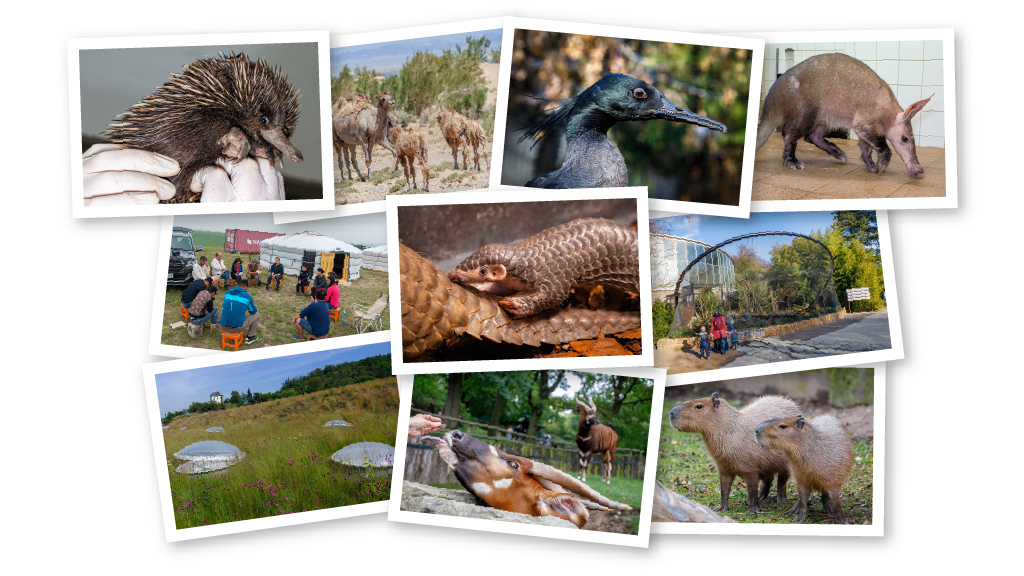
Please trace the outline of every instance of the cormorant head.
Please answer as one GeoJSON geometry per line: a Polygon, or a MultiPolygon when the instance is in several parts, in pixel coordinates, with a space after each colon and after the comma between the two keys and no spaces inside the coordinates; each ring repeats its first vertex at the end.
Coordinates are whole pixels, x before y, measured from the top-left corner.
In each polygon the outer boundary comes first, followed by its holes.
{"type": "Polygon", "coordinates": [[[529,137],[540,138],[559,123],[566,122],[566,138],[570,141],[583,132],[595,129],[605,132],[616,123],[622,121],[640,121],[658,119],[694,124],[725,133],[727,129],[725,125],[679,107],[667,99],[661,91],[642,80],[623,74],[612,73],[606,75],[575,97],[565,100],[542,121],[524,129],[525,133],[518,141],[529,137]]]}
{"type": "Polygon", "coordinates": [[[722,124],[679,107],[673,103],[658,89],[642,80],[621,74],[607,74],[577,97],[579,104],[591,106],[619,121],[660,119],[694,124],[725,133],[727,128],[722,124]]]}

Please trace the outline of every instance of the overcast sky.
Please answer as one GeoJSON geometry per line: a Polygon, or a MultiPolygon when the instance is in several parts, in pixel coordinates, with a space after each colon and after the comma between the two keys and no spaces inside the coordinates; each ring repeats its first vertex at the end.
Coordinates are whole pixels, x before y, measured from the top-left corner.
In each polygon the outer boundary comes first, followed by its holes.
{"type": "Polygon", "coordinates": [[[385,212],[371,214],[342,217],[279,225],[273,224],[273,214],[235,214],[174,216],[174,225],[187,227],[196,230],[214,231],[222,233],[227,229],[240,229],[265,232],[277,232],[286,234],[304,231],[316,232],[331,238],[351,244],[359,244],[369,247],[376,247],[387,243],[385,212]]]}
{"type": "Polygon", "coordinates": [[[155,378],[161,415],[186,409],[194,402],[209,402],[211,392],[219,392],[227,399],[233,389],[244,395],[247,390],[264,393],[277,391],[287,378],[305,375],[317,368],[332,364],[340,364],[378,355],[390,354],[390,342],[374,344],[301,354],[158,374],[155,378]]]}
{"type": "MultiPolygon", "coordinates": [[[[814,212],[769,212],[751,213],[749,219],[712,216],[684,215],[652,220],[652,223],[668,223],[669,234],[714,245],[734,237],[749,233],[770,231],[793,232],[809,235],[818,230],[825,230],[833,224],[834,220],[831,211],[816,211],[814,212]]],[[[744,240],[723,247],[724,251],[733,256],[737,254],[741,245],[748,245],[763,258],[769,259],[771,247],[778,243],[789,244],[793,238],[775,236],[752,240],[744,240]]]]}
{"type": "Polygon", "coordinates": [[[332,77],[337,76],[346,64],[353,70],[357,68],[365,67],[387,75],[399,72],[407,59],[419,51],[423,51],[440,55],[444,49],[454,49],[456,45],[460,45],[465,49],[465,40],[468,35],[476,38],[483,36],[491,40],[490,50],[498,48],[502,42],[502,29],[464,32],[452,34],[337,48],[332,48],[330,52],[332,77]]]}

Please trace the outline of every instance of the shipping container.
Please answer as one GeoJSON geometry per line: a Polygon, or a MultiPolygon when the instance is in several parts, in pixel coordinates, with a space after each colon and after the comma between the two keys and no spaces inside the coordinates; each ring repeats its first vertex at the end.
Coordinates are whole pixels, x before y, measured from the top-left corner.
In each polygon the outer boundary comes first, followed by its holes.
{"type": "Polygon", "coordinates": [[[225,232],[225,251],[230,253],[249,254],[260,254],[260,242],[266,239],[281,236],[284,234],[234,229],[227,229],[225,232]]]}

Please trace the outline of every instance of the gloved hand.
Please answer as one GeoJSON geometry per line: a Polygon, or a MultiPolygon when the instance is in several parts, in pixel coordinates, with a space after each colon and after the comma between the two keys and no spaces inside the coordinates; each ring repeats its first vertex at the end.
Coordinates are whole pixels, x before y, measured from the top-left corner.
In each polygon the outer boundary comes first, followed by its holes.
{"type": "Polygon", "coordinates": [[[201,202],[261,201],[266,200],[285,200],[282,174],[277,172],[271,161],[265,158],[247,157],[236,162],[223,158],[219,159],[215,165],[200,169],[193,177],[190,188],[194,192],[202,192],[201,202]]]}
{"type": "Polygon", "coordinates": [[[127,148],[122,144],[100,143],[91,147],[83,154],[84,194],[86,206],[103,206],[156,204],[161,200],[168,200],[175,195],[175,185],[165,179],[177,174],[180,169],[178,162],[171,158],[157,153],[139,149],[127,148]]]}

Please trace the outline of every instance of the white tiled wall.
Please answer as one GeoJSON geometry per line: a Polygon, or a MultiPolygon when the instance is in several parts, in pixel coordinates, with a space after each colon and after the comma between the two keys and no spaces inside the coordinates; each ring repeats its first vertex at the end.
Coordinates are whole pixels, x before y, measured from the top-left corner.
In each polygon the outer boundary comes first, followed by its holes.
{"type": "MultiPolygon", "coordinates": [[[[911,121],[917,146],[944,147],[943,53],[941,40],[919,40],[914,41],[828,42],[778,44],[770,43],[766,45],[761,103],[778,76],[793,66],[812,56],[828,53],[843,53],[861,60],[873,69],[892,89],[899,103],[904,109],[911,104],[934,94],[930,102],[911,121]]],[[[857,138],[852,130],[850,138],[857,138]]]]}

